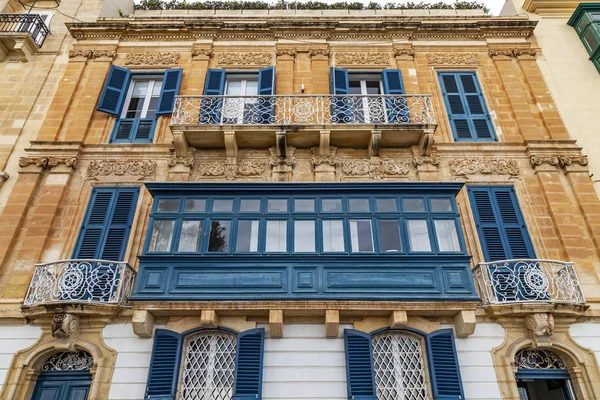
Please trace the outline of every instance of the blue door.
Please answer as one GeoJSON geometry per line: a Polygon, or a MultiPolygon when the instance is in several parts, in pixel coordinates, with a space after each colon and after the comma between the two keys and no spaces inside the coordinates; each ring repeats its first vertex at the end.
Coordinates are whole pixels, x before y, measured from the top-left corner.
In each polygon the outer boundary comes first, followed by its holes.
{"type": "Polygon", "coordinates": [[[89,371],[43,371],[39,375],[32,399],[33,400],[87,400],[92,380],[92,377],[89,371]]]}

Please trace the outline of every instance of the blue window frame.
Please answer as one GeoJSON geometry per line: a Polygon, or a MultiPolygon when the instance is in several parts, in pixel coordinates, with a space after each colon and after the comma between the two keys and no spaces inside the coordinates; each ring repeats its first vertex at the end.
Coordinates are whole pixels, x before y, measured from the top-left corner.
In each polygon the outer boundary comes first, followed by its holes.
{"type": "Polygon", "coordinates": [[[246,193],[230,187],[225,191],[208,193],[200,191],[182,195],[157,195],[154,200],[144,254],[222,254],[235,255],[290,254],[330,254],[345,255],[376,254],[382,255],[437,254],[466,254],[454,196],[447,194],[405,195],[399,193],[395,195],[358,192],[323,193],[292,190],[286,193],[246,193]]]}
{"type": "Polygon", "coordinates": [[[438,72],[438,76],[446,108],[455,141],[495,141],[497,140],[484,97],[475,72],[445,72],[438,72]]]}
{"type": "Polygon", "coordinates": [[[162,73],[134,73],[127,69],[112,65],[99,101],[98,110],[113,115],[117,117],[110,139],[110,143],[152,143],[158,116],[173,113],[175,97],[178,93],[181,80],[182,69],[170,69],[162,73]]]}

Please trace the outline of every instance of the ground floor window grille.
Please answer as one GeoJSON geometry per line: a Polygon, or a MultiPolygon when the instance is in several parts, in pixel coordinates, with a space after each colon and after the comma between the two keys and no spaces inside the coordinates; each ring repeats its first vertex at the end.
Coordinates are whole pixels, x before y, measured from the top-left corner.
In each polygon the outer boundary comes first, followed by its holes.
{"type": "Polygon", "coordinates": [[[93,359],[91,355],[83,350],[78,352],[63,352],[57,353],[50,357],[44,364],[41,369],[43,371],[89,371],[93,364],[93,359]]]}

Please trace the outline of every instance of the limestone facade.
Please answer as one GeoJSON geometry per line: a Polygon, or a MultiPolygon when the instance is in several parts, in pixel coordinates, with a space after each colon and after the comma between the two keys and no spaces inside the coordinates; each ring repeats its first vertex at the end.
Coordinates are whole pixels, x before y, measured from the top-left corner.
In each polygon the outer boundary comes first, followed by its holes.
{"type": "MultiPolygon", "coordinates": [[[[304,398],[347,399],[343,331],[346,327],[369,333],[382,328],[412,328],[427,333],[446,327],[454,329],[466,399],[520,399],[515,379],[515,354],[525,348],[550,349],[565,360],[578,400],[600,399],[600,372],[597,355],[600,320],[600,203],[590,176],[589,161],[576,141],[579,130],[566,126],[544,78],[544,51],[535,35],[536,23],[527,17],[490,17],[476,11],[376,11],[357,14],[345,11],[149,12],[95,19],[103,9],[100,1],[62,0],[60,10],[77,18],[76,22],[54,16],[52,40],[28,63],[1,63],[0,86],[9,88],[0,99],[1,139],[0,167],[8,176],[0,190],[0,340],[16,352],[0,357],[0,399],[31,399],[42,364],[57,351],[86,350],[94,359],[90,400],[143,398],[155,328],[166,328],[179,333],[198,327],[224,327],[240,333],[258,327],[266,327],[263,398],[288,399],[294,392],[289,386],[306,389],[306,382],[314,382],[304,398]],[[134,301],[128,307],[81,304],[22,306],[36,264],[71,258],[93,188],[123,186],[141,188],[124,261],[137,270],[146,237],[152,198],[144,184],[151,182],[318,182],[463,182],[469,185],[513,185],[538,258],[573,262],[586,300],[586,306],[542,304],[483,307],[476,301],[412,302],[363,300],[225,301],[134,301]],[[390,133],[369,126],[366,141],[355,140],[364,130],[348,126],[334,146],[328,126],[313,131],[317,143],[292,146],[278,138],[294,139],[290,127],[272,127],[260,132],[273,143],[254,147],[237,140],[245,128],[210,128],[223,137],[222,144],[211,149],[192,146],[187,131],[171,130],[171,116],[159,116],[152,144],[109,144],[116,117],[95,110],[111,64],[148,73],[178,66],[183,72],[179,95],[202,96],[208,68],[228,68],[243,72],[276,65],[276,95],[312,95],[329,93],[331,65],[356,71],[401,69],[407,95],[429,95],[437,124],[422,131],[422,139],[403,148],[373,145],[390,133]],[[440,71],[475,71],[498,139],[494,142],[454,142],[437,75],[440,71]]],[[[484,259],[468,194],[465,188],[456,196],[466,246],[473,268],[484,259]]]]}

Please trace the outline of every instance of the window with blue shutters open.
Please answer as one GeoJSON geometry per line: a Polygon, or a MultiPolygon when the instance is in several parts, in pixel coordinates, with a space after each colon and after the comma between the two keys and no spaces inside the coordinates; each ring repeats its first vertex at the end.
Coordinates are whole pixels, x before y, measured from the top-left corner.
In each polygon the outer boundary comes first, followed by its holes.
{"type": "Polygon", "coordinates": [[[196,329],[181,334],[163,329],[156,330],[146,390],[145,399],[193,400],[204,398],[201,394],[210,393],[211,400],[239,400],[260,399],[262,395],[262,378],[264,343],[264,329],[255,329],[239,333],[226,329],[196,329]]]}
{"type": "Polygon", "coordinates": [[[268,124],[273,122],[276,99],[272,97],[275,93],[275,82],[276,76],[275,67],[268,67],[259,70],[255,73],[251,72],[233,72],[220,69],[208,69],[204,92],[204,96],[201,102],[199,122],[203,124],[268,124]]]}
{"type": "Polygon", "coordinates": [[[453,400],[464,399],[464,395],[460,371],[452,329],[443,329],[427,334],[412,329],[400,330],[385,329],[376,331],[370,334],[354,330],[345,330],[345,343],[348,397],[352,400],[417,400],[433,398],[435,400],[453,400]],[[429,380],[426,375],[429,370],[429,380]]]}
{"type": "Polygon", "coordinates": [[[410,123],[410,114],[404,90],[404,86],[401,71],[393,69],[376,72],[356,72],[341,68],[332,67],[330,73],[331,94],[338,95],[332,101],[332,123],[340,124],[347,123],[410,123]]]}
{"type": "Polygon", "coordinates": [[[439,72],[438,75],[446,108],[455,141],[497,141],[496,137],[484,97],[475,72],[439,72]]]}
{"type": "Polygon", "coordinates": [[[172,114],[175,102],[175,97],[178,93],[182,74],[182,69],[170,69],[162,73],[133,73],[127,69],[116,66],[111,66],[98,106],[98,110],[113,115],[117,117],[110,141],[112,143],[151,143],[153,139],[158,116],[172,114]]]}

